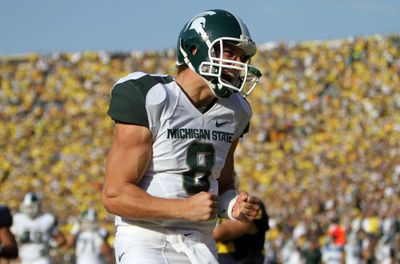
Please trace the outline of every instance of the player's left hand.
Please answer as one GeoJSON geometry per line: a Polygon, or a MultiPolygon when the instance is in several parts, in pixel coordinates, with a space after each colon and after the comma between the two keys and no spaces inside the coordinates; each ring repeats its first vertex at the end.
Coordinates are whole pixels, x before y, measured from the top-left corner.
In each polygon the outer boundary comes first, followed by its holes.
{"type": "Polygon", "coordinates": [[[248,222],[253,221],[256,217],[260,209],[260,205],[261,201],[258,197],[252,196],[244,192],[242,192],[237,198],[232,210],[232,215],[235,219],[240,221],[243,222],[248,222]]]}

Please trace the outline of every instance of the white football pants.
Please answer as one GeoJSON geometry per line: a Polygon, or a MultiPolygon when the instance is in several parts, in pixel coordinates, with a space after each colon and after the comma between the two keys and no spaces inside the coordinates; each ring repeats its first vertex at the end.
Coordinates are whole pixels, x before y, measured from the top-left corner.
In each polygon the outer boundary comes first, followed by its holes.
{"type": "Polygon", "coordinates": [[[161,228],[157,230],[134,226],[119,226],[116,233],[114,245],[117,264],[218,264],[216,246],[211,234],[201,234],[197,231],[190,230],[182,231],[171,231],[161,228]]]}

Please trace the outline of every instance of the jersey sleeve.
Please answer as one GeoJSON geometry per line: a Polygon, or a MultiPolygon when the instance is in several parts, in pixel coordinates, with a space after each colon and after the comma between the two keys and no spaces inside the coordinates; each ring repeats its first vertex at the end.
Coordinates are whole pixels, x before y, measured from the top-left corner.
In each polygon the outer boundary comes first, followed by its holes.
{"type": "Polygon", "coordinates": [[[74,223],[71,229],[70,234],[74,236],[78,235],[80,231],[81,228],[79,223],[74,223]]]}
{"type": "Polygon", "coordinates": [[[241,135],[239,136],[242,137],[247,133],[249,132],[250,128],[250,120],[247,125],[244,129],[241,135]]]}
{"type": "Polygon", "coordinates": [[[12,216],[8,207],[0,205],[0,228],[7,227],[9,227],[8,228],[12,226],[12,216]]]}
{"type": "Polygon", "coordinates": [[[250,105],[246,99],[237,94],[235,94],[230,97],[236,96],[234,98],[234,103],[236,107],[237,111],[235,115],[235,118],[237,122],[238,126],[238,130],[236,136],[235,134],[235,138],[242,137],[244,136],[244,134],[248,133],[250,126],[250,122],[252,115],[252,110],[250,105]]]}
{"type": "Polygon", "coordinates": [[[52,236],[58,233],[58,220],[56,216],[50,213],[45,213],[45,216],[44,216],[46,220],[45,219],[46,224],[49,228],[49,231],[52,236]]]}
{"type": "Polygon", "coordinates": [[[133,124],[142,126],[149,127],[148,118],[145,105],[145,97],[141,93],[139,88],[135,84],[134,80],[128,80],[128,81],[117,83],[112,90],[108,113],[111,118],[115,121],[129,124],[133,124]]]}

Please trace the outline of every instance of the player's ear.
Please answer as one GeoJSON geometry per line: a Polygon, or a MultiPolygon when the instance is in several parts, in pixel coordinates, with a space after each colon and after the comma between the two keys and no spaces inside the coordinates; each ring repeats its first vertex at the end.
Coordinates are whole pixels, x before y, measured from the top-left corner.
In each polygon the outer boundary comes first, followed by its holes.
{"type": "Polygon", "coordinates": [[[197,52],[197,47],[196,46],[192,46],[191,48],[190,46],[190,51],[192,55],[195,55],[197,52]]]}

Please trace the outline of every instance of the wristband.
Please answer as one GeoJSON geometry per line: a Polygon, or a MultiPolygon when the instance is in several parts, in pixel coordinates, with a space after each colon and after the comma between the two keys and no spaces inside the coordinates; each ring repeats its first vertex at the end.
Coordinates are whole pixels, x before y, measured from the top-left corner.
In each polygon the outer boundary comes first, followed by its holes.
{"type": "Polygon", "coordinates": [[[238,196],[236,189],[230,189],[219,196],[219,216],[222,218],[226,218],[234,220],[236,220],[232,215],[232,210],[238,196]]]}

